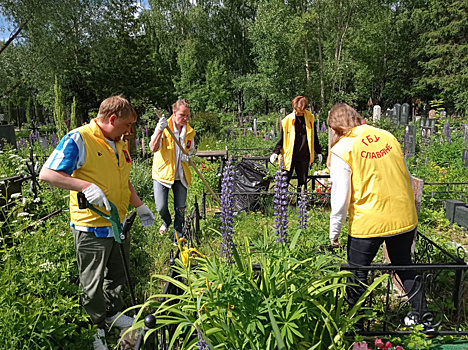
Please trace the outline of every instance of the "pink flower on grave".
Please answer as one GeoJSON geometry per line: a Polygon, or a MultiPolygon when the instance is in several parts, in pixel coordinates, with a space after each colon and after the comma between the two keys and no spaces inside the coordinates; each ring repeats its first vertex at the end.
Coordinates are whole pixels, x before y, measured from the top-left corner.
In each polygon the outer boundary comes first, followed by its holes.
{"type": "Polygon", "coordinates": [[[392,347],[392,345],[390,341],[387,341],[384,347],[384,350],[390,350],[392,347]]]}
{"type": "Polygon", "coordinates": [[[370,349],[365,341],[361,342],[363,343],[359,343],[355,342],[353,345],[352,350],[366,350],[370,349]]]}
{"type": "Polygon", "coordinates": [[[406,350],[404,348],[398,345],[395,347],[395,350],[406,350]]]}
{"type": "Polygon", "coordinates": [[[380,349],[382,350],[384,349],[384,345],[383,341],[379,338],[378,337],[375,341],[375,345],[380,349]]]}

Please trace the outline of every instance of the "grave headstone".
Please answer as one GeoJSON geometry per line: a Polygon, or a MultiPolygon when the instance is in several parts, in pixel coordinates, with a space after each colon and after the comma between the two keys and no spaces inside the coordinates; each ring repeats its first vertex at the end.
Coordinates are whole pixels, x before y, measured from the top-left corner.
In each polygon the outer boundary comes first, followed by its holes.
{"type": "Polygon", "coordinates": [[[446,112],[447,111],[443,110],[439,112],[441,113],[440,114],[441,118],[446,118],[446,112]]]}
{"type": "Polygon", "coordinates": [[[49,147],[48,137],[46,136],[39,135],[38,140],[40,146],[42,150],[47,150],[49,147]]]}
{"type": "Polygon", "coordinates": [[[410,106],[408,103],[404,103],[401,107],[400,122],[401,125],[407,125],[409,121],[410,110],[410,106]]]}
{"type": "Polygon", "coordinates": [[[405,154],[410,155],[414,155],[415,153],[416,139],[416,126],[414,125],[406,125],[405,130],[405,146],[404,144],[405,150],[405,154]]]}
{"type": "Polygon", "coordinates": [[[387,110],[385,112],[385,118],[390,119],[392,117],[393,113],[393,109],[387,108],[387,110]]]}
{"type": "Polygon", "coordinates": [[[276,137],[274,129],[274,127],[272,127],[269,135],[269,140],[272,141],[276,141],[276,137]]]}
{"type": "Polygon", "coordinates": [[[257,119],[255,118],[253,122],[253,132],[256,137],[257,134],[257,119]]]}
{"type": "Polygon", "coordinates": [[[427,116],[431,119],[436,117],[436,110],[432,109],[429,111],[429,116],[427,116]]]}
{"type": "Polygon", "coordinates": [[[16,137],[15,132],[14,125],[0,125],[0,147],[4,147],[5,143],[10,145],[15,148],[16,148],[17,144],[16,143],[16,137]]]}
{"type": "Polygon", "coordinates": [[[399,124],[400,120],[401,112],[401,105],[397,103],[397,104],[394,105],[393,111],[392,120],[394,124],[399,124]]]}
{"type": "Polygon", "coordinates": [[[373,108],[373,122],[380,121],[381,115],[381,109],[380,105],[375,105],[373,108]]]}

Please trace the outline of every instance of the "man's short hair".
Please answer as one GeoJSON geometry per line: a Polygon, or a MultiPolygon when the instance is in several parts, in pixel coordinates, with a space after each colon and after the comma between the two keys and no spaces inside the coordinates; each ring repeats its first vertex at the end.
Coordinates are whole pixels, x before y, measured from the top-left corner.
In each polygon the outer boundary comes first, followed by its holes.
{"type": "Polygon", "coordinates": [[[132,116],[136,122],[137,116],[136,111],[130,102],[126,99],[119,95],[117,96],[113,96],[106,99],[101,103],[98,113],[97,118],[107,119],[114,114],[120,119],[126,119],[132,116]]]}

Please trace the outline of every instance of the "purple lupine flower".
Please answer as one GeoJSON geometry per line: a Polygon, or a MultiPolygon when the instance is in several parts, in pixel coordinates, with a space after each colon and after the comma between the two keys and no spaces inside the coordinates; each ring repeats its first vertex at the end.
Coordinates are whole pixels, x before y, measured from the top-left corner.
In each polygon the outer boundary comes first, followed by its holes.
{"type": "Polygon", "coordinates": [[[200,331],[197,328],[197,334],[199,341],[198,339],[197,345],[199,350],[210,350],[210,348],[209,346],[204,339],[200,331]]]}
{"type": "Polygon", "coordinates": [[[444,125],[444,133],[446,137],[448,143],[451,144],[451,136],[449,122],[446,122],[444,125]]]}
{"type": "Polygon", "coordinates": [[[20,144],[19,141],[16,142],[17,150],[21,149],[20,148],[20,144]]]}
{"type": "Polygon", "coordinates": [[[284,168],[284,161],[281,156],[279,167],[275,177],[275,193],[274,197],[275,219],[275,232],[277,236],[276,242],[281,242],[288,243],[287,235],[288,217],[287,219],[288,198],[287,191],[288,187],[287,174],[286,170],[284,168]]]}
{"type": "Polygon", "coordinates": [[[464,164],[466,168],[468,165],[468,149],[464,149],[463,152],[463,154],[464,164]]]}
{"type": "Polygon", "coordinates": [[[59,141],[59,140],[56,135],[55,133],[52,133],[50,138],[51,144],[54,148],[58,145],[59,141]]]}
{"type": "Polygon", "coordinates": [[[325,122],[323,122],[321,130],[322,134],[323,133],[327,131],[327,128],[325,122]]]}
{"type": "Polygon", "coordinates": [[[145,134],[147,138],[148,136],[148,128],[146,125],[145,130],[145,134]]]}
{"type": "Polygon", "coordinates": [[[140,139],[138,138],[136,138],[135,141],[136,146],[139,147],[140,145],[140,139]]]}
{"type": "Polygon", "coordinates": [[[33,140],[33,133],[30,133],[29,138],[29,142],[32,146],[33,140]]]}
{"type": "Polygon", "coordinates": [[[465,126],[464,137],[464,142],[467,142],[468,140],[468,126],[465,126]]]}
{"type": "Polygon", "coordinates": [[[307,220],[308,222],[307,213],[307,201],[305,187],[303,186],[301,190],[301,194],[298,203],[298,216],[299,224],[298,228],[303,229],[307,229],[307,220]]]}
{"type": "Polygon", "coordinates": [[[232,163],[232,156],[230,156],[223,172],[223,176],[221,188],[221,220],[222,224],[221,229],[222,234],[221,255],[229,265],[230,264],[234,263],[232,256],[233,242],[232,238],[233,230],[233,208],[234,204],[233,189],[234,173],[232,163]]]}
{"type": "Polygon", "coordinates": [[[243,136],[246,137],[246,128],[244,128],[243,136]]]}

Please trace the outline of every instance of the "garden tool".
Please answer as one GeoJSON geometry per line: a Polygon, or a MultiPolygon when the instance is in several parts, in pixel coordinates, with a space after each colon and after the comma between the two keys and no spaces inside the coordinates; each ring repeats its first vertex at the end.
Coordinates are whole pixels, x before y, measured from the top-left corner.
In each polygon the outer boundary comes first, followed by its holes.
{"type": "MultiPolygon", "coordinates": [[[[189,161],[188,162],[190,166],[194,169],[204,184],[210,192],[214,199],[220,204],[221,204],[220,200],[206,180],[193,162],[189,157],[189,161]]],[[[179,141],[175,136],[172,130],[168,127],[166,127],[167,130],[177,145],[185,155],[189,156],[189,153],[184,149],[186,148],[181,145],[179,141]]],[[[158,117],[161,118],[163,117],[160,113],[155,107],[154,110],[158,117]]]]}
{"type": "Polygon", "coordinates": [[[120,256],[121,255],[124,271],[128,287],[130,291],[131,298],[133,305],[136,305],[136,301],[133,289],[130,278],[129,269],[127,261],[123,244],[136,216],[136,212],[134,211],[127,217],[124,220],[123,225],[120,224],[120,219],[117,208],[113,203],[109,201],[111,208],[110,215],[107,214],[99,210],[94,206],[87,202],[85,195],[81,192],[78,192],[77,197],[78,199],[79,209],[89,209],[96,213],[110,222],[113,230],[115,242],[119,243],[120,256]]]}

